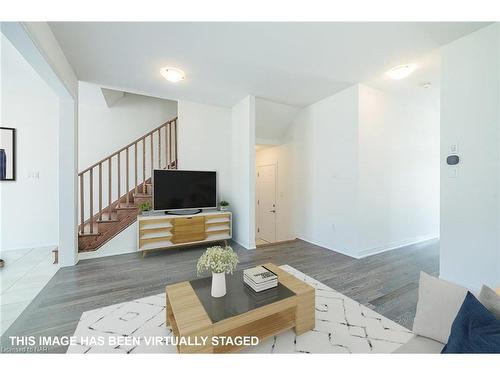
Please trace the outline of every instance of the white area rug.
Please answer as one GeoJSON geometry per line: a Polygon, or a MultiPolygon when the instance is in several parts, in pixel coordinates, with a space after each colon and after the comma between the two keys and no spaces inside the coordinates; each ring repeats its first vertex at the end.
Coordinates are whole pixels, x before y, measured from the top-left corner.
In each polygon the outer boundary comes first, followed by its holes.
{"type": "MultiPolygon", "coordinates": [[[[412,332],[366,307],[295,269],[287,265],[280,267],[314,287],[316,291],[316,328],[297,337],[292,329],[262,342],[257,346],[244,349],[242,353],[390,353],[413,337],[412,332]]],[[[89,311],[83,313],[74,334],[78,344],[69,346],[67,353],[177,353],[175,346],[164,344],[173,339],[171,328],[165,325],[165,293],[89,311]],[[116,340],[127,341],[135,342],[116,345],[108,343],[116,340]],[[151,337],[156,337],[161,341],[151,345],[151,337]]]]}

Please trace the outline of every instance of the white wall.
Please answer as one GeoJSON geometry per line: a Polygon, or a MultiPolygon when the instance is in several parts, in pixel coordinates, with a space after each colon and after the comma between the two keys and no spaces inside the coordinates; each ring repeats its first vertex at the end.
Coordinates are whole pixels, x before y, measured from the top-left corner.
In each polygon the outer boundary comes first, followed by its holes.
{"type": "Polygon", "coordinates": [[[359,85],[359,100],[358,185],[358,212],[359,218],[358,255],[362,256],[387,249],[439,237],[439,95],[430,89],[422,90],[421,96],[406,97],[385,92],[363,85],[359,85]]]}
{"type": "Polygon", "coordinates": [[[324,99],[301,110],[294,123],[292,134],[294,181],[295,232],[298,238],[353,256],[357,256],[357,226],[356,228],[358,155],[357,141],[358,137],[358,86],[353,86],[337,94],[324,99]]]}
{"type": "Polygon", "coordinates": [[[232,108],[231,127],[231,170],[232,178],[230,203],[233,214],[233,239],[247,249],[251,249],[255,248],[255,97],[251,96],[247,96],[232,108]]]}
{"type": "Polygon", "coordinates": [[[441,209],[440,276],[444,278],[475,289],[486,283],[493,287],[500,286],[499,209],[499,121],[500,89],[499,25],[495,24],[460,39],[442,48],[441,111],[441,209]],[[445,160],[452,144],[458,144],[461,163],[455,168],[446,165],[445,160]],[[451,177],[454,169],[457,177],[451,177]]]}
{"type": "Polygon", "coordinates": [[[291,124],[299,111],[298,107],[283,104],[257,97],[255,100],[255,114],[256,130],[255,128],[256,143],[261,144],[280,144],[286,135],[291,124]]]}
{"type": "Polygon", "coordinates": [[[424,105],[414,98],[404,99],[361,85],[356,85],[303,109],[295,121],[292,131],[292,146],[294,158],[294,186],[295,232],[298,237],[336,251],[355,257],[361,257],[378,252],[437,237],[439,232],[439,102],[432,106],[424,105]]]}
{"type": "MultiPolygon", "coordinates": [[[[296,238],[294,230],[293,219],[293,170],[292,159],[293,157],[290,143],[286,142],[283,145],[265,148],[257,151],[255,155],[256,157],[256,167],[273,164],[276,165],[277,174],[276,189],[277,193],[276,206],[276,241],[284,241],[291,240],[296,238]]],[[[259,212],[256,212],[256,222],[258,223],[257,217],[259,212]]]]}
{"type": "Polygon", "coordinates": [[[218,200],[230,200],[231,186],[231,110],[227,108],[202,104],[186,101],[179,101],[179,127],[178,148],[179,168],[190,170],[216,170],[218,178],[218,200]]]}
{"type": "Polygon", "coordinates": [[[1,57],[1,125],[16,128],[17,177],[15,182],[2,182],[1,198],[2,204],[1,217],[1,229],[2,235],[0,247],[3,250],[58,245],[58,151],[59,99],[9,41],[2,34],[1,39],[2,52],[1,57]],[[38,178],[30,177],[36,174],[38,178]]]}
{"type": "Polygon", "coordinates": [[[104,244],[98,249],[94,251],[84,252],[79,254],[79,260],[90,259],[108,256],[130,253],[138,251],[137,246],[137,222],[134,222],[128,227],[119,233],[109,241],[104,244]]]}
{"type": "Polygon", "coordinates": [[[79,148],[78,152],[79,158],[79,171],[84,169],[138,138],[169,120],[177,116],[177,102],[132,94],[127,94],[111,107],[107,106],[99,85],[79,81],[79,100],[78,111],[79,121],[78,136],[79,148]]]}
{"type": "Polygon", "coordinates": [[[46,22],[5,22],[1,24],[2,31],[17,49],[59,98],[58,132],[59,136],[59,182],[59,214],[59,265],[64,266],[74,265],[78,260],[77,233],[77,216],[78,212],[77,199],[78,194],[77,183],[77,94],[77,78],[50,28],[46,22]]]}

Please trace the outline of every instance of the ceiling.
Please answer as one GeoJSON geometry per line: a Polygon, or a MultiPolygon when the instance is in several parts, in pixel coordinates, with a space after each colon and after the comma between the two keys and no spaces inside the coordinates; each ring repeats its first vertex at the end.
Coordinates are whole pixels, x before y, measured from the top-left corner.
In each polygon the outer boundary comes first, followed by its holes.
{"type": "Polygon", "coordinates": [[[439,79],[439,55],[436,48],[487,25],[487,23],[278,23],[194,23],[166,22],[162,23],[74,22],[49,23],[79,79],[119,90],[169,99],[182,99],[230,107],[249,94],[286,104],[298,106],[308,105],[358,82],[391,89],[412,89],[423,81],[439,79]],[[414,80],[388,81],[383,74],[392,66],[415,61],[418,67],[414,80]],[[186,81],[174,84],[163,79],[158,70],[165,66],[177,66],[186,72],[186,81]]]}

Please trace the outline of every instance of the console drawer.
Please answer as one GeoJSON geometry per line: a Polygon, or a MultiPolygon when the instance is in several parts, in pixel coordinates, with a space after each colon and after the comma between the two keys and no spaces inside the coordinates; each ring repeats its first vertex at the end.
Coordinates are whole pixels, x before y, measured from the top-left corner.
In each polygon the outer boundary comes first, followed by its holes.
{"type": "Polygon", "coordinates": [[[200,216],[198,217],[190,217],[176,218],[172,220],[174,225],[174,227],[181,226],[191,226],[197,224],[204,224],[205,222],[205,218],[204,216],[200,216]]]}
{"type": "Polygon", "coordinates": [[[191,233],[205,233],[205,225],[203,222],[202,224],[184,225],[182,226],[175,224],[174,225],[171,231],[171,232],[175,234],[186,233],[186,234],[191,233]]]}

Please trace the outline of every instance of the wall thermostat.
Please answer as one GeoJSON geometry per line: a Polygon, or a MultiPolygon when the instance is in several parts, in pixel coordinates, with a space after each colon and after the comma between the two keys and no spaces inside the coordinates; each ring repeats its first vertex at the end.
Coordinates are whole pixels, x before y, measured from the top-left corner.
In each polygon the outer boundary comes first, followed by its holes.
{"type": "Polygon", "coordinates": [[[446,160],[447,164],[450,165],[457,165],[459,163],[460,159],[458,155],[449,155],[446,160]]]}

